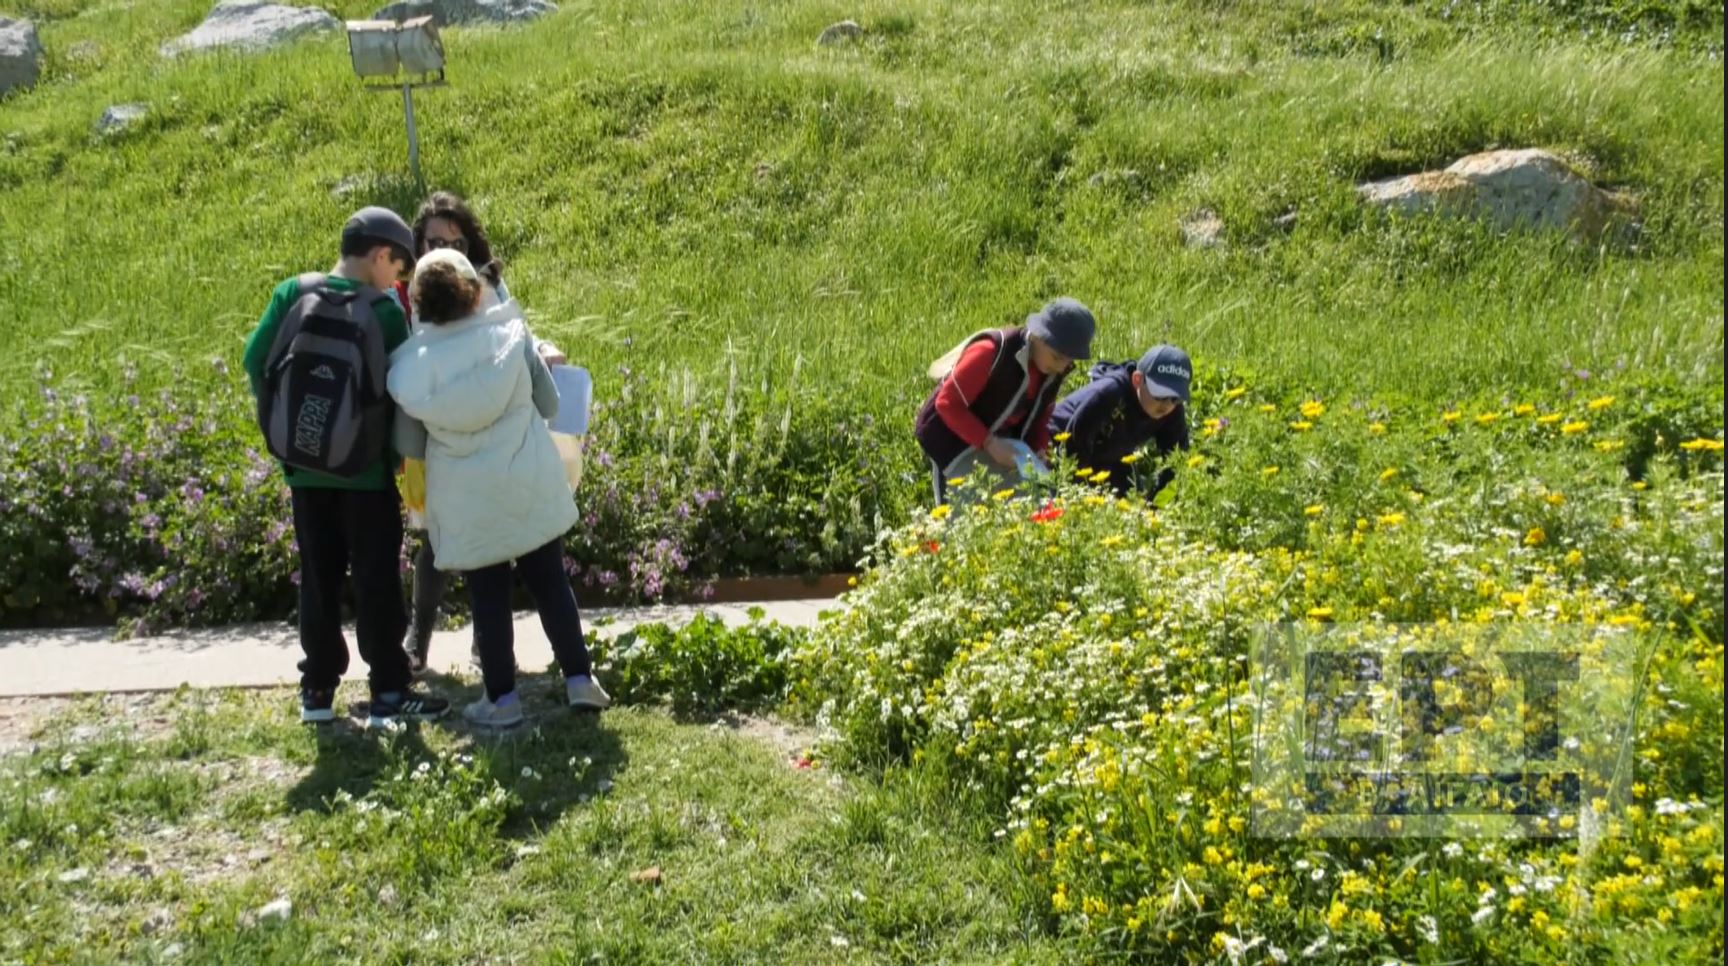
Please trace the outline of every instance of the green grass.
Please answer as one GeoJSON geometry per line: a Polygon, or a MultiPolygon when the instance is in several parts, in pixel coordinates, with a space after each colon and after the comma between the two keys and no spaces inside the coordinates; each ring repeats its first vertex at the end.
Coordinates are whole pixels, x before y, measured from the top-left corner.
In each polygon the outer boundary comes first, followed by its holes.
{"type": "Polygon", "coordinates": [[[190,692],[148,699],[90,699],[49,716],[0,768],[0,960],[158,962],[177,944],[180,961],[581,962],[1065,961],[1063,943],[1043,933],[1030,882],[990,839],[989,825],[932,778],[871,780],[790,766],[787,750],[745,731],[643,709],[614,710],[595,723],[545,708],[521,732],[505,737],[476,737],[455,726],[431,725],[381,738],[344,723],[314,731],[294,722],[289,692],[190,692]],[[252,913],[280,896],[294,903],[287,922],[252,924],[252,913]],[[631,879],[652,866],[662,871],[658,886],[631,879]]]}
{"type": "MultiPolygon", "coordinates": [[[[475,200],[538,327],[598,372],[603,399],[616,364],[687,369],[710,384],[737,364],[745,383],[841,395],[876,416],[907,412],[923,390],[922,365],[976,328],[1014,320],[1057,292],[1078,295],[1101,313],[1103,353],[1122,357],[1169,337],[1200,358],[1325,392],[1406,393],[1432,399],[1553,385],[1560,366],[1659,368],[1685,379],[1721,379],[1723,340],[1723,85],[1720,13],[1689,4],[1490,4],[1447,15],[1447,3],[1016,2],[962,6],[915,0],[830,4],[573,2],[527,29],[450,31],[450,86],[418,97],[427,181],[475,200]],[[1577,156],[1595,178],[1641,196],[1645,229],[1636,251],[1595,251],[1536,237],[1498,237],[1456,225],[1396,224],[1364,214],[1350,190],[1356,180],[1438,165],[1479,148],[1542,145],[1577,156]],[[1227,222],[1227,252],[1185,251],[1175,221],[1205,205],[1227,222]],[[820,27],[848,15],[872,32],[851,49],[816,49],[820,27]],[[1632,22],[1678,29],[1673,43],[1603,36],[1632,22]],[[1272,221],[1293,208],[1298,221],[1286,235],[1272,221]]],[[[406,180],[399,98],[360,91],[338,37],[259,57],[157,58],[155,46],[201,18],[205,0],[120,5],[55,0],[42,33],[50,54],[45,83],[0,105],[0,299],[0,385],[18,385],[47,363],[62,381],[103,390],[129,360],[151,381],[218,379],[207,359],[234,361],[273,281],[331,261],[335,230],[348,209],[370,201],[411,209],[420,191],[406,180]],[[152,104],[143,129],[104,144],[90,133],[104,106],[124,100],[152,104]],[[339,200],[330,189],[352,175],[361,189],[339,200]]],[[[339,14],[364,15],[371,4],[342,2],[339,14]]]]}

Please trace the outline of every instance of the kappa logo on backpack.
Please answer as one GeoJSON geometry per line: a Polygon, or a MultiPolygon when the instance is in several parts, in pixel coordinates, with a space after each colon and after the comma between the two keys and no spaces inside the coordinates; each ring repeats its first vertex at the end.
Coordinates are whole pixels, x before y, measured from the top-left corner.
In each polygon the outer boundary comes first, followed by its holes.
{"type": "Polygon", "coordinates": [[[264,390],[259,401],[258,419],[270,453],[291,467],[347,478],[360,474],[383,456],[389,433],[391,410],[385,379],[388,357],[383,334],[372,304],[384,295],[364,285],[353,292],[332,290],[325,275],[315,273],[299,277],[300,298],[283,318],[265,367],[264,390]]]}

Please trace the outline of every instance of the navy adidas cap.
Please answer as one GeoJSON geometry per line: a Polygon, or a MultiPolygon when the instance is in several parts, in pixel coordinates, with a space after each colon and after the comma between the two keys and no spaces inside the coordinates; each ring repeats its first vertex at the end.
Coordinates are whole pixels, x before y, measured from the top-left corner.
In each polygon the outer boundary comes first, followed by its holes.
{"type": "Polygon", "coordinates": [[[1192,376],[1192,365],[1189,355],[1181,349],[1171,345],[1158,345],[1147,351],[1139,360],[1136,366],[1151,395],[1178,399],[1185,403],[1189,401],[1192,376]]]}

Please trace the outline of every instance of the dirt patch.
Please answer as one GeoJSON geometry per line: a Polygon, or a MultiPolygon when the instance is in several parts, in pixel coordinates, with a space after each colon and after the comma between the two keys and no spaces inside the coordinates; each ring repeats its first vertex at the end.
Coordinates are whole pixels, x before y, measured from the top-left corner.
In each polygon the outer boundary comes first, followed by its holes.
{"type": "Polygon", "coordinates": [[[715,725],[726,728],[739,735],[765,744],[774,749],[791,767],[808,767],[822,736],[816,731],[771,718],[757,716],[728,714],[718,718],[715,725]]]}
{"type": "Polygon", "coordinates": [[[62,711],[72,703],[68,698],[0,698],[0,756],[29,750],[43,722],[62,711]]]}

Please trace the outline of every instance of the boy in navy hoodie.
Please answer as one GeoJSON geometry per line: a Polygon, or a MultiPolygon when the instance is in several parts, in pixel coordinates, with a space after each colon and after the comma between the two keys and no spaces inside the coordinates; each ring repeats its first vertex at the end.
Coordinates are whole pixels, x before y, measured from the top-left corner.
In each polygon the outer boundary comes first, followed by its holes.
{"type": "MultiPolygon", "coordinates": [[[[1152,442],[1159,457],[1190,446],[1186,412],[1193,369],[1188,354],[1175,346],[1161,345],[1148,350],[1137,362],[1101,363],[1091,368],[1089,384],[1060,401],[1053,412],[1052,429],[1067,453],[1087,472],[1110,471],[1108,483],[1118,495],[1126,495],[1140,476],[1133,461],[1123,461],[1152,442]]],[[[1174,471],[1165,467],[1144,489],[1148,500],[1171,481],[1174,471]]]]}

